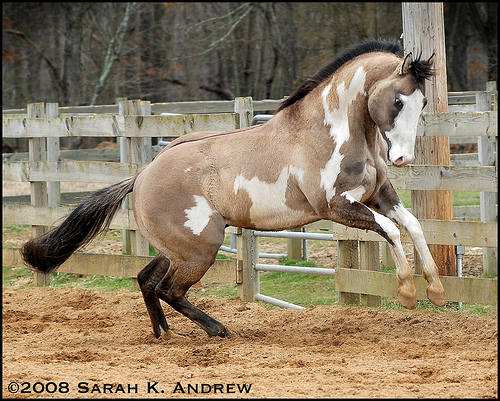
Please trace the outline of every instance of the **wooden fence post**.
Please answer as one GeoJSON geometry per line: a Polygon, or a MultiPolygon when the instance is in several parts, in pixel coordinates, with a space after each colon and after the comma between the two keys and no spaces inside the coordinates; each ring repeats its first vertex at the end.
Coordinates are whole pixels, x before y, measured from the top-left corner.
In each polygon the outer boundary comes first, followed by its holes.
{"type": "Polygon", "coordinates": [[[240,300],[247,302],[251,302],[255,301],[255,296],[260,290],[259,271],[255,270],[255,266],[258,256],[258,243],[256,238],[252,231],[247,229],[242,229],[238,231],[237,239],[238,243],[237,250],[237,289],[240,300]]]}
{"type": "MultiPolygon", "coordinates": [[[[120,155],[120,163],[128,163],[128,153],[127,138],[122,136],[118,138],[119,149],[120,155]]],[[[129,230],[122,229],[122,253],[128,255],[132,253],[131,243],[130,236],[131,231],[129,230]]],[[[125,116],[129,114],[127,98],[117,98],[116,101],[118,103],[119,115],[121,116],[125,116]]],[[[129,195],[128,195],[122,202],[121,209],[124,210],[129,210],[129,195]]]]}
{"type": "MultiPolygon", "coordinates": [[[[443,9],[443,3],[420,3],[402,3],[403,37],[405,55],[411,51],[415,56],[420,50],[425,58],[435,53],[433,67],[437,74],[424,84],[427,101],[426,111],[432,113],[448,111],[448,100],[446,72],[446,57],[443,9]]],[[[433,191],[411,190],[412,213],[419,219],[430,219],[453,220],[452,196],[451,191],[437,190],[433,191]]],[[[450,149],[448,136],[423,136],[416,138],[415,149],[415,164],[436,165],[450,165],[450,149]]],[[[428,245],[438,268],[440,275],[447,275],[456,276],[455,252],[453,246],[445,245],[428,245]]],[[[415,251],[415,271],[421,274],[422,266],[419,258],[415,251]]]]}
{"type": "MultiPolygon", "coordinates": [[[[375,241],[359,241],[359,259],[360,269],[363,270],[380,271],[379,243],[375,241]]],[[[380,306],[381,302],[381,297],[379,296],[363,294],[360,294],[360,301],[362,305],[367,306],[380,306]]]]}
{"type": "MultiPolygon", "coordinates": [[[[338,262],[337,264],[338,268],[343,268],[358,269],[360,268],[358,252],[358,240],[338,240],[338,262]]],[[[358,304],[360,301],[360,294],[355,293],[343,292],[339,292],[339,303],[344,304],[358,304]]]]}
{"type": "Polygon", "coordinates": [[[388,242],[385,241],[381,243],[381,265],[385,267],[393,268],[395,267],[395,263],[392,257],[392,256],[388,242]]]}
{"type": "MultiPolygon", "coordinates": [[[[303,240],[301,239],[293,238],[288,238],[287,241],[287,251],[288,259],[292,259],[298,261],[302,259],[303,255],[303,240]]],[[[297,228],[289,230],[289,231],[298,232],[302,232],[302,228],[301,227],[297,227],[297,228]]]]}
{"type": "MultiPolygon", "coordinates": [[[[46,138],[29,138],[29,162],[42,162],[47,160],[47,142],[46,138]]],[[[30,195],[31,205],[37,207],[47,206],[47,182],[30,182],[30,195]]],[[[28,118],[46,118],[45,103],[41,102],[39,103],[32,103],[27,105],[27,114],[28,118]]],[[[34,275],[35,284],[44,286],[49,284],[50,280],[50,275],[36,271],[34,275]]],[[[48,231],[49,227],[46,226],[32,225],[32,236],[36,237],[41,235],[48,231]]]]}
{"type": "MultiPolygon", "coordinates": [[[[480,166],[497,166],[495,153],[496,149],[496,137],[478,136],[478,158],[480,166]]],[[[480,216],[481,222],[492,222],[497,221],[496,211],[497,193],[493,192],[480,192],[480,216]]],[[[483,274],[494,275],[498,275],[497,256],[497,248],[483,248],[483,274]]],[[[486,92],[480,92],[476,94],[476,99],[477,111],[484,111],[496,109],[496,107],[491,108],[490,98],[496,90],[496,81],[487,82],[486,92]]]]}
{"type": "Polygon", "coordinates": [[[253,105],[251,97],[236,97],[234,103],[234,112],[239,114],[239,128],[245,128],[250,126],[253,115],[253,105]]]}
{"type": "MultiPolygon", "coordinates": [[[[149,163],[152,158],[152,144],[151,137],[126,137],[128,158],[128,163],[135,164],[140,167],[149,163]]],[[[131,252],[133,255],[144,256],[149,256],[149,244],[139,231],[131,231],[130,236],[131,252]]],[[[138,116],[151,115],[151,106],[149,101],[131,100],[128,103],[128,114],[138,116]]],[[[129,199],[128,207],[132,210],[133,202],[133,194],[128,195],[129,199]]]]}
{"type": "MultiPolygon", "coordinates": [[[[56,207],[60,206],[60,182],[59,181],[55,182],[47,182],[47,199],[49,207],[56,207]]],[[[60,149],[60,137],[52,137],[46,138],[47,144],[47,162],[58,162],[59,155],[60,149]]],[[[55,118],[59,117],[58,103],[46,103],[46,118],[55,118]]]]}

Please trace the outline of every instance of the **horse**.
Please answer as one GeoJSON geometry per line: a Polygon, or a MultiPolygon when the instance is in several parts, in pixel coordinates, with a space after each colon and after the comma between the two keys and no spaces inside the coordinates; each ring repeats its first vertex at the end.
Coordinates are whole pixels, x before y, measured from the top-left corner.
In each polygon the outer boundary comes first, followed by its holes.
{"type": "Polygon", "coordinates": [[[413,274],[404,253],[397,224],[409,232],[423,265],[423,275],[428,282],[427,297],[437,306],[445,305],[445,296],[436,265],[430,253],[418,220],[404,208],[386,173],[388,161],[399,168],[413,161],[418,119],[425,105],[424,82],[433,76],[433,55],[424,60],[409,53],[403,58],[401,46],[396,40],[367,40],[349,48],[301,85],[284,100],[269,121],[260,125],[223,132],[202,131],[188,134],[174,140],[136,175],[92,194],[72,211],[58,227],[24,244],[20,251],[26,263],[39,271],[52,272],[76,250],[107,228],[125,196],[133,191],[135,220],[141,233],[160,253],[139,272],[137,278],[152,325],[154,336],[158,338],[168,333],[169,329],[160,299],[198,325],[210,336],[229,337],[230,332],[226,327],[190,303],[186,297],[188,289],[199,281],[215,260],[227,226],[261,230],[277,230],[290,229],[322,219],[327,219],[347,226],[375,231],[387,241],[397,268],[398,300],[405,308],[412,309],[417,305],[413,274]]]}

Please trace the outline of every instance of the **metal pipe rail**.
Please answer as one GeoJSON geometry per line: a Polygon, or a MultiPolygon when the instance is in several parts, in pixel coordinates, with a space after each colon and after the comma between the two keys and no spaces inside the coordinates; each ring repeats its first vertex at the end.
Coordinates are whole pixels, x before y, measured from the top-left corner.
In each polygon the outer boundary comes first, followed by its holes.
{"type": "Polygon", "coordinates": [[[252,118],[251,123],[250,125],[252,126],[257,125],[268,121],[274,116],[272,115],[265,115],[257,114],[252,118]]]}
{"type": "Polygon", "coordinates": [[[335,240],[333,234],[315,233],[294,232],[282,231],[252,231],[256,237],[265,237],[288,238],[304,239],[317,240],[324,240],[333,241],[335,240]]]}
{"type": "Polygon", "coordinates": [[[272,265],[274,264],[261,264],[257,263],[255,266],[255,270],[262,271],[272,271],[292,273],[302,273],[322,275],[335,275],[335,269],[329,268],[308,267],[300,266],[272,265]]]}
{"type": "Polygon", "coordinates": [[[301,306],[297,305],[268,296],[258,293],[255,296],[255,300],[266,302],[271,304],[277,306],[290,309],[300,310],[304,310],[305,308],[301,306]]]}

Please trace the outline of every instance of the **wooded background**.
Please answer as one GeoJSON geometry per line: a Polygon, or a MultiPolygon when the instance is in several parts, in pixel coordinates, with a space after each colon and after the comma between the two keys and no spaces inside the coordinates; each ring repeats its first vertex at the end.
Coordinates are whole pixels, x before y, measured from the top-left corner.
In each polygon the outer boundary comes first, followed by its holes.
{"type": "MultiPolygon", "coordinates": [[[[312,75],[344,48],[370,37],[399,38],[402,32],[401,3],[125,3],[76,3],[3,3],[3,34],[2,93],[4,109],[25,107],[28,102],[58,102],[60,106],[100,104],[115,104],[117,97],[140,98],[153,102],[230,99],[236,96],[251,96],[255,99],[278,98],[288,95],[307,77],[312,75]]],[[[444,3],[448,79],[449,91],[484,90],[486,80],[497,80],[497,3],[477,2],[465,3],[444,3]]]]}

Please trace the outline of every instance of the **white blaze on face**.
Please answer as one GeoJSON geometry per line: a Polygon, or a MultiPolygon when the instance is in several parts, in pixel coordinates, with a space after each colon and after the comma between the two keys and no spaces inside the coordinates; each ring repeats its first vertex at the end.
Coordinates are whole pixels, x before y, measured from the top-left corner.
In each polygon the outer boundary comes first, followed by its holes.
{"type": "Polygon", "coordinates": [[[389,131],[384,133],[391,143],[389,154],[389,158],[392,163],[402,157],[404,164],[411,162],[414,157],[414,148],[418,122],[422,109],[424,96],[420,90],[416,89],[411,95],[407,96],[401,94],[398,98],[402,101],[403,106],[399,113],[394,120],[394,127],[389,131]]]}
{"type": "Polygon", "coordinates": [[[256,223],[265,219],[279,218],[279,213],[289,213],[291,211],[286,204],[286,192],[289,178],[292,174],[300,184],[303,182],[304,172],[302,169],[292,166],[287,166],[282,169],[276,183],[268,183],[260,181],[256,176],[249,180],[243,177],[241,174],[236,177],[234,183],[234,193],[237,194],[240,189],[244,189],[248,194],[252,202],[250,210],[250,216],[252,223],[256,223]]]}
{"type": "Polygon", "coordinates": [[[332,84],[327,85],[322,92],[322,102],[325,114],[324,123],[325,126],[330,126],[330,135],[335,141],[335,148],[330,158],[320,172],[321,182],[321,187],[326,191],[326,198],[329,203],[335,193],[335,184],[340,170],[340,166],[344,156],[340,151],[341,146],[348,140],[350,136],[348,116],[349,105],[354,101],[359,94],[365,95],[364,88],[366,73],[361,65],[356,71],[349,85],[349,89],[345,89],[345,82],[343,82],[336,88],[338,97],[338,109],[330,110],[327,97],[332,88],[332,84]]]}
{"type": "Polygon", "coordinates": [[[205,198],[201,196],[194,195],[194,199],[196,204],[191,208],[183,210],[188,220],[183,225],[189,228],[195,235],[199,235],[208,224],[211,216],[214,212],[210,206],[205,198]]]}

